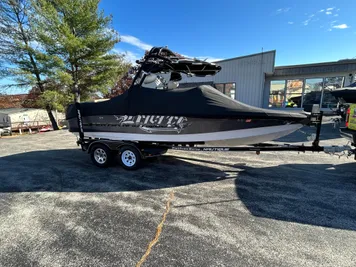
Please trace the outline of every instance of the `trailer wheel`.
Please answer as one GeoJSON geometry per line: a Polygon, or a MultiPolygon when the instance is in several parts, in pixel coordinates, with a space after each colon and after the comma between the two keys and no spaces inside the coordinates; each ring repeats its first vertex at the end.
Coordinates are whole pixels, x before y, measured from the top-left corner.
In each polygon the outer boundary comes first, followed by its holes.
{"type": "Polygon", "coordinates": [[[134,147],[132,146],[122,146],[124,147],[120,148],[119,157],[119,161],[122,167],[127,170],[135,170],[139,168],[141,164],[142,160],[140,152],[134,147]]]}
{"type": "Polygon", "coordinates": [[[111,163],[113,159],[113,153],[107,146],[100,144],[96,144],[91,150],[91,159],[92,161],[96,166],[104,168],[109,166],[111,163]]]}

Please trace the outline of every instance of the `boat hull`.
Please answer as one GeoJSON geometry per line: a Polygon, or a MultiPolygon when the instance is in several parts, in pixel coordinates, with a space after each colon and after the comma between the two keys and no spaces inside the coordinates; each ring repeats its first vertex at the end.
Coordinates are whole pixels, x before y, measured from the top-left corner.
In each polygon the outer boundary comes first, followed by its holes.
{"type": "MultiPolygon", "coordinates": [[[[148,116],[141,116],[141,119],[136,116],[103,116],[101,117],[84,117],[83,122],[84,134],[86,138],[90,138],[131,141],[144,142],[167,143],[203,143],[207,145],[218,146],[230,146],[256,144],[274,140],[289,134],[304,126],[300,123],[292,123],[276,120],[267,120],[209,119],[179,117],[165,116],[152,117],[148,116]]],[[[71,132],[78,135],[77,119],[71,119],[69,122],[69,128],[71,132]]]]}

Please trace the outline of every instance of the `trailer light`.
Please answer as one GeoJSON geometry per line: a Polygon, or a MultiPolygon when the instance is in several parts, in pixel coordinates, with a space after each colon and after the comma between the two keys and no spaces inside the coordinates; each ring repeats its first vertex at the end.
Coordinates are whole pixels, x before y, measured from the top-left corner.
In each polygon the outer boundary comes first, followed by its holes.
{"type": "Polygon", "coordinates": [[[351,110],[351,108],[348,108],[347,111],[346,115],[346,119],[345,122],[346,120],[345,127],[348,128],[349,126],[349,122],[351,110]]]}

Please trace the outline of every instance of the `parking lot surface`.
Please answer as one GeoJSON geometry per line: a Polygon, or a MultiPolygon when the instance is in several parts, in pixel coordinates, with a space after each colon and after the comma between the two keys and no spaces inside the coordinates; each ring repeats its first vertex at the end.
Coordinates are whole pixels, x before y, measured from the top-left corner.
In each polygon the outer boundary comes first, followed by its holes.
{"type": "MultiPolygon", "coordinates": [[[[75,144],[76,138],[66,130],[41,134],[0,139],[0,266],[134,266],[145,252],[148,244],[155,236],[157,226],[161,221],[169,194],[173,190],[175,197],[158,242],[142,266],[356,266],[356,162],[349,158],[332,156],[321,153],[267,152],[258,156],[251,152],[228,153],[216,152],[212,153],[172,151],[159,158],[150,160],[140,170],[128,172],[118,166],[102,169],[94,166],[86,153],[81,151],[75,144]]],[[[322,145],[347,144],[330,125],[326,123],[323,127],[322,145]]],[[[296,133],[281,140],[281,142],[308,142],[302,133],[296,133]]]]}

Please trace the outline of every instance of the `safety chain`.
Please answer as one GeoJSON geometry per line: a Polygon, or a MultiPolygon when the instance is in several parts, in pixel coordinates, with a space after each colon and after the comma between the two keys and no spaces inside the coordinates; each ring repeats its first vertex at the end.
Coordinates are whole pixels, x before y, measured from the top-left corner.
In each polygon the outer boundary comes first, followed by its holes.
{"type": "Polygon", "coordinates": [[[340,158],[346,156],[346,158],[348,158],[355,155],[356,151],[356,149],[351,149],[351,143],[350,141],[345,145],[344,146],[345,150],[341,151],[340,153],[336,152],[328,152],[324,151],[325,153],[329,155],[338,156],[340,160],[340,158]]]}
{"type": "Polygon", "coordinates": [[[300,129],[298,129],[298,131],[307,136],[307,140],[310,141],[314,141],[316,138],[316,134],[314,133],[308,133],[300,129]]]}

